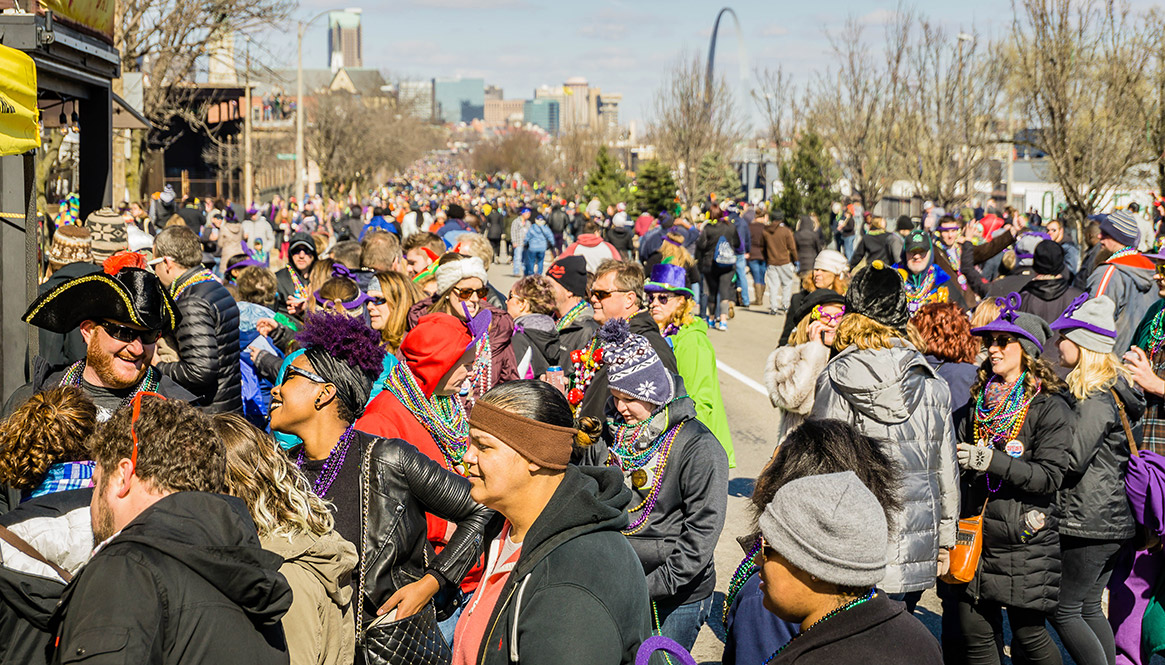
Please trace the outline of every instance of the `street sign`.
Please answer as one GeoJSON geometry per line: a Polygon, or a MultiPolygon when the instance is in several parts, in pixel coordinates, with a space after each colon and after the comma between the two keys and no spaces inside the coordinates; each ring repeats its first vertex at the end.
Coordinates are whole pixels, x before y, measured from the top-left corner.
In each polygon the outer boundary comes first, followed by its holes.
{"type": "Polygon", "coordinates": [[[291,161],[296,159],[296,153],[277,153],[277,160],[286,161],[291,161]]]}

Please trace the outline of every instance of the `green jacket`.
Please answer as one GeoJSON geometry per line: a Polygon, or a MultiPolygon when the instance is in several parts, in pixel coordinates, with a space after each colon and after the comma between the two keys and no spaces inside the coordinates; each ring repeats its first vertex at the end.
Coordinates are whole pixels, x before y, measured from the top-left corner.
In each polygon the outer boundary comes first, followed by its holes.
{"type": "Polygon", "coordinates": [[[683,378],[689,395],[695,404],[697,419],[713,433],[726,451],[731,469],[735,467],[733,444],[721,393],[716,365],[715,351],[707,336],[707,322],[697,317],[692,323],[684,326],[674,335],[668,338],[673,347],[679,375],[683,378]]]}

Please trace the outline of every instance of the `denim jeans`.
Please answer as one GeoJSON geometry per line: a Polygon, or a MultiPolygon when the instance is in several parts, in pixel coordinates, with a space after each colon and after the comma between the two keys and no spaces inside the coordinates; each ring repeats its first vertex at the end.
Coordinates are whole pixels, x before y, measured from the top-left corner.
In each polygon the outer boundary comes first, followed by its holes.
{"type": "Polygon", "coordinates": [[[767,262],[763,259],[747,259],[747,266],[753,278],[753,282],[758,285],[764,285],[765,275],[767,266],[767,262]]]}
{"type": "Polygon", "coordinates": [[[852,234],[847,236],[840,236],[841,250],[846,257],[847,261],[852,258],[857,238],[856,234],[852,234]]]}
{"type": "Polygon", "coordinates": [[[546,252],[546,250],[538,251],[533,251],[525,248],[522,253],[523,257],[523,276],[534,275],[541,275],[546,252]]]}
{"type": "Polygon", "coordinates": [[[1116,657],[1113,630],[1102,610],[1101,595],[1111,577],[1122,541],[1097,540],[1061,535],[1062,573],[1059,603],[1052,622],[1066,649],[1075,662],[1114,665],[1116,657]]]}
{"type": "MultiPolygon", "coordinates": [[[[660,624],[659,634],[674,640],[690,652],[695,642],[701,628],[707,620],[713,607],[713,595],[702,600],[685,604],[669,609],[665,606],[661,608],[657,602],[656,607],[660,624]]],[[[663,652],[658,652],[650,659],[650,665],[665,665],[666,661],[663,652]]]]}
{"type": "Polygon", "coordinates": [[[747,277],[747,260],[743,254],[737,254],[735,269],[738,285],[741,291],[741,305],[745,307],[750,307],[750,296],[747,277]]]}
{"type": "Polygon", "coordinates": [[[523,252],[521,247],[511,244],[510,247],[512,255],[512,275],[516,277],[523,277],[523,252]]]}
{"type": "Polygon", "coordinates": [[[452,647],[454,636],[454,631],[459,618],[465,606],[472,597],[472,593],[459,590],[457,607],[451,615],[443,621],[439,621],[438,627],[443,636],[448,644],[452,647]]]}

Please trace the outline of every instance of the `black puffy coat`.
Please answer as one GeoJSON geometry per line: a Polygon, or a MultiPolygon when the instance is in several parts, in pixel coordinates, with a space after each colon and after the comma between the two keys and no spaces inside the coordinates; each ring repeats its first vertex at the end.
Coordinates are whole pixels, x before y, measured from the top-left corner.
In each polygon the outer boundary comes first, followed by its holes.
{"type": "MultiPolygon", "coordinates": [[[[964,517],[977,515],[987,499],[983,529],[983,549],[978,572],[965,590],[972,599],[985,599],[1013,607],[1036,610],[1051,614],[1057,607],[1061,573],[1059,529],[1060,514],[1055,499],[1070,464],[1070,453],[1076,417],[1065,395],[1043,391],[1034,398],[1017,438],[1024,447],[1018,458],[1008,455],[1001,444],[996,448],[987,471],[994,493],[988,491],[988,479],[983,472],[963,471],[964,480],[962,511],[964,517]],[[1025,536],[1025,514],[1034,509],[1046,515],[1046,525],[1030,536],[1025,536]]],[[[959,441],[973,443],[971,418],[961,428],[959,441]]]]}
{"type": "Polygon", "coordinates": [[[366,475],[361,467],[363,489],[369,498],[367,519],[358,545],[364,574],[360,591],[361,621],[363,625],[375,619],[377,609],[398,589],[430,573],[440,582],[443,592],[456,591],[458,585],[482,553],[485,527],[497,513],[476,503],[470,496],[469,480],[445,469],[411,444],[400,439],[385,439],[357,431],[357,440],[370,466],[366,475]],[[427,537],[426,512],[458,525],[441,554],[435,555],[427,537]]]}
{"type": "MultiPolygon", "coordinates": [[[[242,408],[240,355],[239,310],[234,299],[224,286],[214,281],[206,281],[187,287],[175,304],[181,318],[174,333],[179,361],[159,363],[157,369],[173,379],[196,396],[195,404],[209,413],[239,412],[242,408]]],[[[179,284],[194,273],[193,268],[178,279],[179,284]]]]}
{"type": "Polygon", "coordinates": [[[528,314],[515,321],[515,330],[511,341],[518,366],[520,378],[538,378],[546,372],[549,366],[562,366],[569,363],[569,353],[563,359],[559,333],[555,328],[553,320],[547,315],[528,314]],[[526,368],[533,374],[529,377],[523,375],[526,368]],[[527,367],[522,367],[525,361],[527,367]]]}
{"type": "Polygon", "coordinates": [[[244,502],[238,498],[199,492],[174,492],[145,509],[92,557],[67,586],[49,624],[57,646],[49,663],[147,663],[155,665],[186,663],[245,663],[249,665],[273,665],[289,663],[281,620],[291,605],[292,590],[279,570],[283,557],[261,548],[255,526],[244,502]]]}
{"type": "Polygon", "coordinates": [[[701,272],[707,274],[715,268],[726,270],[733,267],[726,265],[722,266],[715,263],[716,249],[720,238],[724,238],[733,251],[740,245],[740,239],[735,225],[728,220],[724,220],[716,223],[709,222],[704,228],[700,234],[696,244],[696,256],[701,272]]]}
{"type": "MultiPolygon", "coordinates": [[[[1092,394],[1077,404],[1077,420],[1071,453],[1071,464],[1060,493],[1059,504],[1063,514],[1060,526],[1060,534],[1084,538],[1110,540],[1120,540],[1133,537],[1135,524],[1125,490],[1124,476],[1130,456],[1130,448],[1116,403],[1111,393],[1106,389],[1092,394]]],[[[1120,398],[1131,425],[1136,425],[1145,411],[1145,398],[1121,378],[1112,386],[1120,398]]]]}

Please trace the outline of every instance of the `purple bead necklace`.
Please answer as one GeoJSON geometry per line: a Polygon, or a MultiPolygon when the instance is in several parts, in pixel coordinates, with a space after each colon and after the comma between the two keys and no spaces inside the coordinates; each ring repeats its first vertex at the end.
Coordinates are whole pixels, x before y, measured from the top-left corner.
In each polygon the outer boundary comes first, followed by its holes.
{"type": "MultiPolygon", "coordinates": [[[[313,485],[313,492],[319,497],[324,497],[330,489],[342,467],[355,432],[354,425],[350,425],[341,436],[325,460],[319,475],[313,485]]],[[[301,471],[306,461],[305,452],[306,446],[302,446],[295,462],[301,471]]]]}

